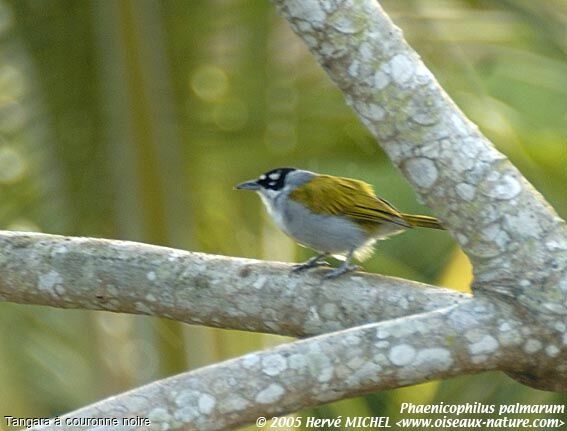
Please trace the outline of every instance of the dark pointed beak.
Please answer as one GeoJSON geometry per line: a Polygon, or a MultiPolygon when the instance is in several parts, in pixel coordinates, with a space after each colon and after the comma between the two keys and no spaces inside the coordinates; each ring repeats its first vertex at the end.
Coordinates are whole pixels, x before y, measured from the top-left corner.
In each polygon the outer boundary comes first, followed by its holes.
{"type": "Polygon", "coordinates": [[[234,185],[234,189],[243,190],[251,190],[256,191],[254,190],[258,190],[262,187],[254,180],[250,180],[252,181],[247,181],[236,185],[235,187],[234,185]]]}

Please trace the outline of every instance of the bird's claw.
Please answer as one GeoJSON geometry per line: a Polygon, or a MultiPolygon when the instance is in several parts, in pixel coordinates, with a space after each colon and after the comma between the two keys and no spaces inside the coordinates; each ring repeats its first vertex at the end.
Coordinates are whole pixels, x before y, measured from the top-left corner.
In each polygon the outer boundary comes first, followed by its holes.
{"type": "Polygon", "coordinates": [[[329,262],[324,261],[320,261],[312,262],[309,261],[304,263],[300,264],[293,265],[291,272],[296,273],[304,271],[308,269],[324,266],[330,266],[329,262]]]}
{"type": "Polygon", "coordinates": [[[330,271],[323,276],[324,279],[333,279],[338,277],[349,272],[355,271],[360,269],[360,266],[356,265],[347,264],[343,264],[335,269],[331,271],[330,271]]]}

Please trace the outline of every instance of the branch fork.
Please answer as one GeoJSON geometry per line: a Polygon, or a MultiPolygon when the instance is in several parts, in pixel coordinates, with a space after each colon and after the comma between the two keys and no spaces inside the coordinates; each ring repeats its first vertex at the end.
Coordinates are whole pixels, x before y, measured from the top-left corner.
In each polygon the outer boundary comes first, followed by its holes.
{"type": "Polygon", "coordinates": [[[276,8],[303,40],[396,165],[441,220],[474,264],[474,297],[388,277],[356,274],[320,286],[314,274],[289,275],[289,265],[207,255],[125,242],[1,232],[0,297],[8,301],[157,315],[190,323],[311,337],[155,382],[70,413],[67,417],[147,416],[156,429],[213,430],[232,428],[255,420],[259,416],[284,414],[303,408],[364,393],[468,373],[499,369],[528,385],[547,390],[567,391],[567,232],[565,224],[518,171],[454,105],[375,0],[273,0],[276,8]]]}

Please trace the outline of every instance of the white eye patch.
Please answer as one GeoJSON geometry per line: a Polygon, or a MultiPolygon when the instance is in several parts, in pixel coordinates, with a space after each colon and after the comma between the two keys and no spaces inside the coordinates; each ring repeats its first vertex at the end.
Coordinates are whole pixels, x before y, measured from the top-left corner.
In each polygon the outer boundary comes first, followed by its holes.
{"type": "Polygon", "coordinates": [[[280,178],[281,174],[279,172],[276,172],[269,174],[269,178],[272,180],[278,180],[280,178]]]}
{"type": "Polygon", "coordinates": [[[259,178],[260,180],[264,180],[266,179],[266,175],[264,174],[260,175],[259,178]]]}
{"type": "Polygon", "coordinates": [[[271,181],[270,180],[269,185],[272,186],[276,185],[276,181],[271,181]]]}

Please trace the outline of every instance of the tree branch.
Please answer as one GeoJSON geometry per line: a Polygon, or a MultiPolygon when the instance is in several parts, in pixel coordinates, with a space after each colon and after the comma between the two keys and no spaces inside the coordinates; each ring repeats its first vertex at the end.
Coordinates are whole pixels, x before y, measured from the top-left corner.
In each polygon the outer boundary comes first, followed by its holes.
{"type": "Polygon", "coordinates": [[[390,277],[358,273],[339,282],[326,282],[322,289],[320,274],[290,274],[290,265],[196,253],[132,242],[58,236],[32,233],[0,232],[0,298],[5,301],[69,308],[79,308],[159,316],[194,324],[295,336],[314,335],[367,323],[390,319],[446,307],[466,300],[470,296],[456,292],[390,277]]]}
{"type": "Polygon", "coordinates": [[[549,388],[567,387],[567,342],[565,335],[567,325],[567,229],[564,222],[510,162],[493,147],[490,143],[453,103],[417,55],[403,38],[401,30],[393,24],[376,0],[303,0],[273,0],[278,10],[290,23],[295,32],[303,39],[330,77],[344,93],[346,99],[428,206],[432,208],[468,255],[473,265],[475,277],[473,288],[477,295],[505,298],[519,308],[529,310],[526,319],[533,319],[534,325],[542,325],[540,338],[546,339],[557,360],[552,367],[557,377],[552,377],[549,370],[540,368],[540,383],[549,388]]]}
{"type": "MultiPolygon", "coordinates": [[[[475,270],[475,298],[439,310],[371,324],[299,341],[160,381],[79,410],[72,416],[95,417],[149,416],[153,423],[171,429],[215,430],[238,426],[265,414],[281,414],[317,404],[369,392],[484,370],[501,369],[527,384],[549,390],[567,389],[567,232],[564,223],[513,166],[480,133],[453,104],[375,0],[274,0],[275,4],[307,44],[361,118],[428,205],[437,213],[472,260],[475,270]]],[[[208,294],[220,284],[219,305],[224,325],[246,327],[247,323],[261,330],[306,334],[342,327],[340,301],[325,296],[334,283],[314,287],[315,324],[304,318],[308,309],[294,301],[300,284],[307,286],[315,278],[284,275],[282,267],[243,260],[232,260],[143,246],[132,256],[131,243],[109,243],[101,248],[102,240],[71,240],[68,246],[54,246],[48,236],[33,246],[28,266],[10,258],[22,247],[30,249],[30,235],[13,244],[7,233],[3,240],[8,248],[2,258],[2,291],[14,292],[17,286],[28,286],[33,301],[38,288],[71,305],[70,280],[99,289],[102,300],[121,293],[127,312],[159,313],[170,318],[184,318],[173,312],[180,304],[194,313],[188,320],[197,323],[213,315],[208,294]],[[189,280],[195,289],[193,297],[165,296],[165,305],[147,296],[152,282],[174,287],[189,280]],[[276,314],[279,309],[260,307],[283,296],[305,314],[296,325],[290,313],[276,314]],[[246,302],[236,306],[241,286],[248,286],[246,302]],[[192,309],[186,304],[199,297],[204,310],[192,309]],[[145,302],[130,294],[141,283],[145,302]],[[259,302],[262,292],[274,286],[276,290],[259,302]],[[113,278],[117,270],[123,277],[113,278]]],[[[341,279],[341,289],[346,289],[354,277],[341,279]]],[[[353,284],[363,285],[370,278],[356,277],[353,284]]],[[[103,307],[90,297],[90,308],[103,307]]],[[[10,300],[28,301],[24,293],[10,300]]],[[[420,291],[402,281],[407,290],[420,291]]],[[[379,278],[380,282],[391,283],[393,279],[379,278]]],[[[206,323],[222,325],[211,318],[206,323]]]]}
{"type": "Polygon", "coordinates": [[[319,62],[344,94],[347,101],[374,135],[392,160],[401,170],[427,205],[440,217],[472,261],[477,279],[477,286],[516,298],[539,314],[543,306],[550,315],[551,327],[559,314],[564,316],[567,297],[567,282],[560,287],[557,278],[565,280],[567,273],[567,231],[565,224],[519,172],[478,130],[453,103],[415,52],[404,40],[400,29],[393,24],[376,0],[342,1],[310,0],[273,0],[280,13],[289,21],[293,29],[306,43],[319,62]]]}
{"type": "MultiPolygon", "coordinates": [[[[500,320],[501,310],[489,301],[474,300],[433,312],[350,329],[291,343],[162,380],[84,408],[63,417],[149,417],[153,426],[164,429],[208,431],[230,429],[255,420],[260,416],[280,415],[310,406],[380,390],[415,384],[429,380],[493,369],[524,369],[529,360],[521,349],[521,337],[514,336],[522,327],[522,320],[509,322],[510,327],[503,327],[500,320]]],[[[42,430],[58,429],[49,427],[42,430]]]]}

